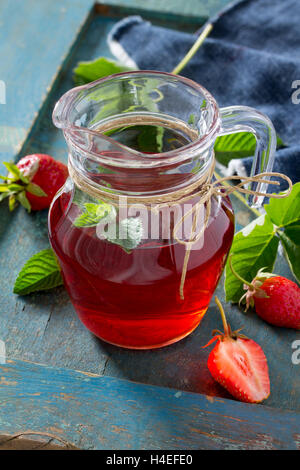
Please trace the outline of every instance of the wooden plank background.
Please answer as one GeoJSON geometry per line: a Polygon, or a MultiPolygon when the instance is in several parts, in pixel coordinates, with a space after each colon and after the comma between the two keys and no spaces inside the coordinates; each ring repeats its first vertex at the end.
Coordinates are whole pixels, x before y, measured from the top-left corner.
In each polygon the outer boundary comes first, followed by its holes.
{"type": "Polygon", "coordinates": [[[175,24],[180,25],[180,29],[190,29],[192,25],[194,28],[205,22],[207,18],[216,14],[230,2],[230,0],[168,0],[167,1],[155,0],[146,1],[142,0],[103,0],[97,2],[97,8],[98,12],[113,16],[119,16],[121,10],[122,16],[137,14],[141,15],[146,18],[153,19],[157,22],[168,22],[170,27],[176,27],[175,24]],[[172,26],[171,22],[175,23],[172,26]]]}
{"type": "Polygon", "coordinates": [[[0,78],[6,85],[6,104],[0,107],[0,153],[1,161],[9,161],[15,158],[37,118],[38,114],[57,75],[60,67],[72,50],[73,43],[78,40],[78,33],[87,22],[93,2],[92,0],[78,1],[67,0],[57,1],[14,0],[14,1],[1,1],[0,17],[1,21],[0,36],[0,78]]]}
{"type": "Polygon", "coordinates": [[[88,374],[63,369],[47,367],[16,361],[10,361],[1,371],[0,402],[5,410],[1,420],[2,431],[8,434],[24,431],[25,422],[31,431],[48,432],[68,440],[79,448],[92,449],[116,449],[121,450],[158,449],[169,450],[192,449],[233,449],[260,449],[264,450],[279,449],[300,449],[300,421],[293,413],[275,410],[265,406],[256,406],[164,388],[139,384],[110,377],[94,377],[88,374]]]}

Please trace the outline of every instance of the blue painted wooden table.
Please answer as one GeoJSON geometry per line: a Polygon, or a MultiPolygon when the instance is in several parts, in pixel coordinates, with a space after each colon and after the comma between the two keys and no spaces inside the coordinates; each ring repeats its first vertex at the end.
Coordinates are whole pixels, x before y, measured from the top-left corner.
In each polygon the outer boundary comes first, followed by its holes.
{"type": "MultiPolygon", "coordinates": [[[[200,349],[215,328],[221,326],[215,306],[210,307],[201,325],[191,336],[172,346],[152,351],[127,351],[106,344],[93,337],[78,320],[63,288],[24,297],[13,296],[12,289],[17,274],[30,255],[48,246],[47,229],[47,211],[28,215],[22,208],[10,214],[5,204],[0,204],[0,338],[5,344],[7,357],[0,360],[0,435],[26,430],[55,433],[82,448],[113,449],[228,449],[284,448],[300,449],[300,366],[291,364],[292,342],[300,336],[297,332],[271,327],[251,313],[245,318],[238,308],[228,306],[230,323],[234,329],[245,325],[248,334],[263,346],[269,362],[272,387],[271,396],[264,405],[247,405],[231,400],[228,394],[212,380],[206,366],[209,351],[200,349]]],[[[72,85],[72,69],[79,60],[88,60],[100,56],[110,56],[106,41],[106,35],[118,19],[128,14],[141,14],[157,23],[193,32],[210,16],[229,1],[176,0],[168,1],[108,0],[95,6],[93,0],[33,1],[2,1],[0,15],[0,79],[6,88],[6,104],[0,104],[0,161],[16,160],[28,153],[49,153],[59,160],[66,161],[66,147],[62,134],[52,126],[51,113],[55,102],[72,85]]],[[[255,216],[239,199],[233,198],[239,229],[255,216]]],[[[281,258],[276,269],[290,278],[288,267],[281,258]]],[[[222,280],[216,292],[224,298],[222,280]]]]}

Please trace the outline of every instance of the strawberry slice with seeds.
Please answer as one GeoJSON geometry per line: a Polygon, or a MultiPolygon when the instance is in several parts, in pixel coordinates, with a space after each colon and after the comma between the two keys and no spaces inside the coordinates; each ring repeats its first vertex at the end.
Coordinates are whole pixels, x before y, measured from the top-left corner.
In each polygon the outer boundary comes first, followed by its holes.
{"type": "Polygon", "coordinates": [[[207,365],[211,374],[215,380],[228,390],[232,396],[241,401],[251,403],[259,403],[268,398],[270,391],[270,384],[267,360],[262,348],[255,342],[240,333],[240,330],[232,332],[230,327],[227,323],[224,311],[220,302],[216,296],[216,302],[220,310],[223,322],[224,329],[224,333],[217,331],[213,332],[214,337],[204,348],[216,341],[217,343],[209,356],[207,365]]]}

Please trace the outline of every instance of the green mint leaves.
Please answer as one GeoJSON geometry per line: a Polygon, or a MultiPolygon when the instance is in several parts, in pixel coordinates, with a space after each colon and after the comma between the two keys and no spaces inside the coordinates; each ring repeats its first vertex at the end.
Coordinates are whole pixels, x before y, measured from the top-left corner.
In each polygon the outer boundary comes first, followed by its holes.
{"type": "Polygon", "coordinates": [[[107,222],[115,217],[115,210],[113,206],[104,202],[99,201],[98,203],[83,203],[83,210],[85,211],[74,220],[73,225],[77,227],[94,227],[98,225],[101,220],[105,218],[106,222],[107,222]]]}
{"type": "MultiPolygon", "coordinates": [[[[287,197],[283,199],[271,199],[269,204],[265,205],[266,214],[259,217],[235,235],[231,250],[232,256],[232,263],[235,270],[240,276],[250,282],[252,281],[259,269],[264,267],[271,273],[275,262],[280,240],[287,260],[295,278],[300,282],[300,183],[296,183],[293,187],[291,194],[287,197]]],[[[228,262],[226,268],[225,289],[227,301],[238,302],[243,293],[243,284],[232,273],[228,262]]]]}
{"type": "Polygon", "coordinates": [[[13,292],[19,295],[26,295],[36,291],[47,290],[62,285],[63,282],[58,263],[54,253],[51,249],[45,249],[31,257],[26,263],[20,272],[16,280],[13,292]]]}
{"type": "Polygon", "coordinates": [[[115,219],[116,213],[114,206],[104,202],[96,199],[83,192],[76,187],[75,189],[72,202],[80,208],[81,214],[77,216],[73,223],[74,226],[79,228],[82,227],[94,227],[98,225],[101,220],[105,218],[105,221],[108,222],[115,219]]]}
{"type": "Polygon", "coordinates": [[[102,201],[97,201],[89,196],[78,190],[75,190],[73,201],[81,210],[83,212],[73,221],[73,225],[78,228],[93,227],[99,226],[99,230],[102,230],[98,234],[111,243],[120,245],[128,254],[140,244],[143,236],[143,231],[142,220],[137,217],[126,218],[117,223],[117,212],[114,206],[102,201]],[[107,223],[109,228],[105,231],[105,227],[107,223]]]}
{"type": "Polygon", "coordinates": [[[95,60],[84,62],[79,62],[76,67],[73,71],[74,73],[73,78],[75,85],[83,85],[101,78],[110,75],[118,73],[133,70],[113,60],[103,57],[101,57],[95,60]]]}
{"type": "Polygon", "coordinates": [[[114,226],[107,232],[103,231],[102,235],[110,242],[116,244],[120,246],[129,254],[133,248],[134,250],[141,242],[143,235],[143,229],[142,220],[137,217],[134,218],[128,218],[124,219],[114,226]],[[115,233],[109,233],[113,231],[115,233]]]}

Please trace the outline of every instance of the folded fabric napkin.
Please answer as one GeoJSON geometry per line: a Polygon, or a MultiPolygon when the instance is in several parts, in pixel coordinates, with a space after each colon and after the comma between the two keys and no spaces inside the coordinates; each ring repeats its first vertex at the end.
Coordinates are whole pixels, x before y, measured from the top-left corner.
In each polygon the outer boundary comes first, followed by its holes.
{"type": "MultiPolygon", "coordinates": [[[[220,106],[245,105],[256,108],[270,117],[278,134],[286,147],[277,150],[274,171],[286,173],[294,182],[300,181],[300,104],[293,103],[292,96],[297,91],[292,88],[293,81],[300,80],[300,0],[241,0],[232,4],[211,20],[214,25],[212,32],[186,67],[182,70],[181,74],[194,80],[206,87],[215,97],[220,106]]],[[[171,72],[187,52],[196,40],[196,34],[189,34],[156,26],[138,16],[131,16],[117,23],[109,35],[108,42],[113,53],[118,59],[135,68],[171,72]]],[[[229,165],[231,173],[249,173],[252,157],[239,160],[232,160],[229,165]]],[[[282,182],[281,190],[287,186],[282,182]]]]}

